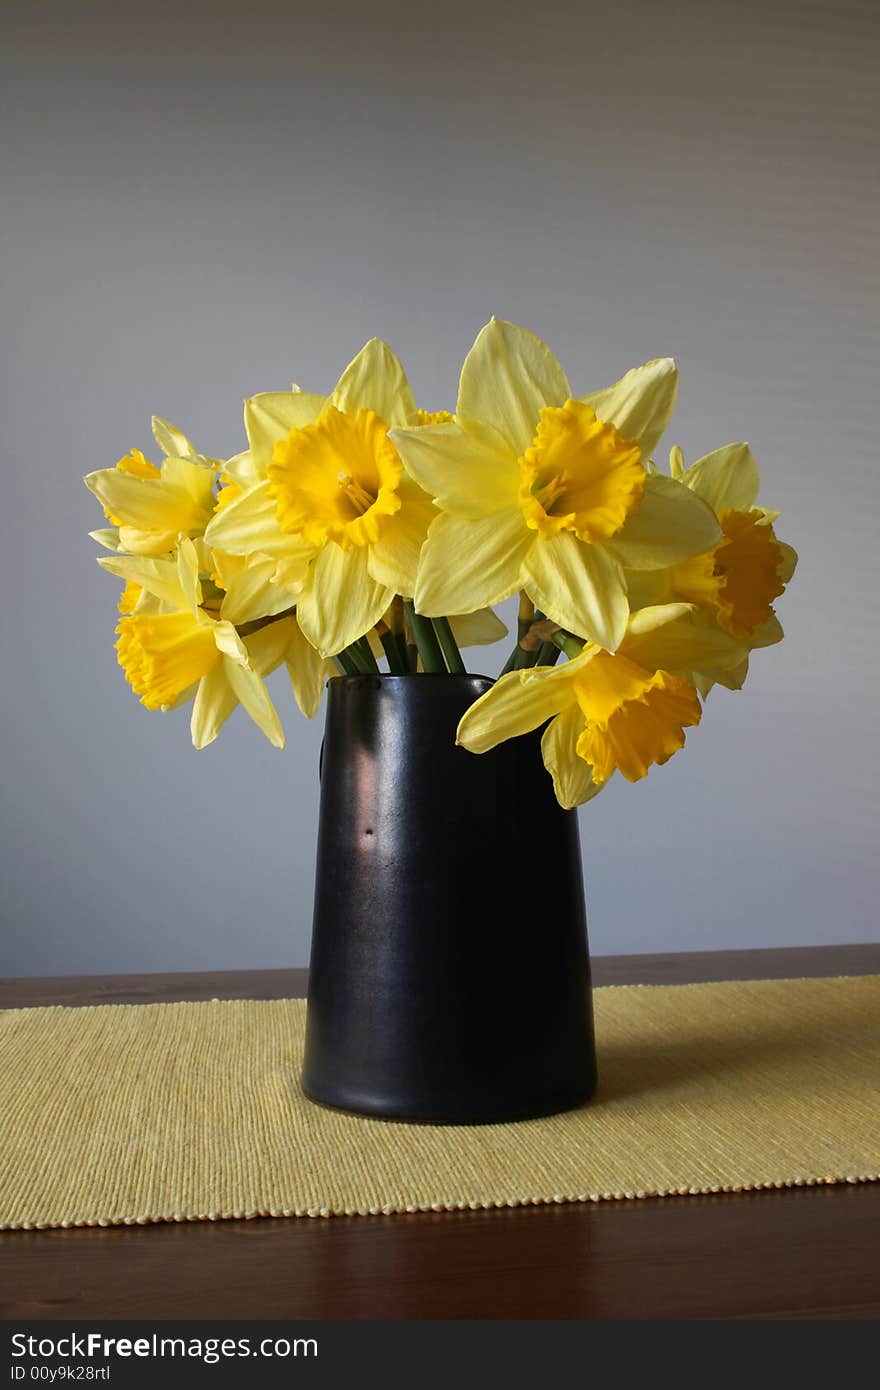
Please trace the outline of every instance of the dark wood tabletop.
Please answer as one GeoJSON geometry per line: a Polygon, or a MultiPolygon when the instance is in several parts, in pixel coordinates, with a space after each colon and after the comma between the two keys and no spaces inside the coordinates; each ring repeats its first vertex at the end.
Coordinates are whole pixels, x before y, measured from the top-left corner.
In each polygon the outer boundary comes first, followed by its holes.
{"type": "MultiPolygon", "coordinates": [[[[273,1319],[553,1318],[558,1319],[872,1319],[880,1317],[880,1183],[762,1192],[467,1212],[319,1219],[275,1219],[0,1233],[0,1315],[5,1319],[162,1318],[273,1319]]],[[[305,993],[304,970],[255,971],[0,980],[0,1007],[294,996],[305,993]]],[[[880,972],[880,945],[595,958],[595,984],[678,983],[737,978],[780,978],[880,972]]]]}

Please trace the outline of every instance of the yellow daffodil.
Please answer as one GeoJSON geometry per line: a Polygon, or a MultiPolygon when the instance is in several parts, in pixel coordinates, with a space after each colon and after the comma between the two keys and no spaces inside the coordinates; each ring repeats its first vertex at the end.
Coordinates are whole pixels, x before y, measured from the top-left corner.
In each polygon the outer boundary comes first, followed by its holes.
{"type": "Polygon", "coordinates": [[[216,513],[205,534],[211,546],[229,555],[274,557],[287,563],[284,573],[275,572],[273,582],[296,588],[298,621],[310,642],[327,657],[339,652],[375,627],[396,594],[413,596],[420,550],[435,511],[430,499],[406,473],[388,434],[389,427],[440,419],[417,411],[402,365],[386,343],[373,339],[361,350],[328,397],[299,391],[264,393],[246,402],[245,423],[250,449],[231,477],[246,490],[216,513]]]}
{"type": "MultiPolygon", "coordinates": [[[[284,610],[267,618],[237,622],[229,617],[229,599],[241,600],[241,591],[231,587],[228,591],[212,582],[220,558],[201,540],[185,542],[183,560],[121,555],[99,558],[100,567],[127,580],[119,606],[123,615],[182,613],[194,617],[198,626],[213,632],[218,649],[225,653],[224,640],[235,653],[235,641],[228,631],[237,632],[253,671],[262,678],[282,664],[286,666],[296,702],[306,718],[316,715],[327,678],[335,672],[334,664],[323,659],[306,640],[297,621],[293,596],[286,593],[284,610]],[[181,564],[194,572],[200,603],[193,609],[180,582],[181,564]]],[[[220,725],[239,701],[246,702],[231,684],[225,700],[209,705],[207,692],[204,697],[204,708],[194,712],[194,743],[200,748],[215,738],[220,725]]],[[[271,719],[267,726],[245,705],[272,742],[276,731],[271,719]]],[[[253,689],[256,712],[264,708],[263,698],[245,675],[244,682],[253,689]]],[[[155,699],[147,707],[166,707],[155,699]]],[[[193,632],[191,623],[180,631],[193,632]]],[[[211,653],[202,639],[205,654],[211,653]]],[[[218,673],[216,686],[223,684],[218,673]]]]}
{"type": "Polygon", "coordinates": [[[106,549],[153,556],[165,555],[172,551],[180,534],[190,537],[201,535],[215,507],[214,480],[221,463],[197,453],[188,438],[167,422],[156,417],[152,420],[154,436],[165,456],[160,465],[153,464],[138,450],[134,449],[117,463],[115,468],[96,470],[85,477],[85,483],[101,502],[111,527],[90,533],[106,549]]]}
{"type": "Polygon", "coordinates": [[[569,810],[595,796],[617,769],[631,783],[645,776],[653,764],[663,764],[684,745],[686,728],[698,724],[702,713],[696,688],[680,672],[698,661],[710,660],[733,665],[741,658],[742,648],[729,635],[694,624],[692,606],[680,603],[650,608],[632,616],[619,650],[615,655],[587,643],[578,655],[560,667],[541,666],[507,673],[466,711],[458,727],[457,742],[477,754],[551,721],[542,736],[542,755],[561,805],[569,810]]]}
{"type": "Polygon", "coordinates": [[[284,747],[284,736],[274,708],[260,676],[285,659],[291,635],[289,628],[282,646],[282,634],[266,628],[243,640],[231,622],[214,617],[204,606],[199,557],[196,546],[185,536],[179,537],[176,560],[139,556],[112,556],[98,560],[102,567],[120,576],[152,598],[148,606],[137,599],[131,611],[122,615],[117,628],[117,655],[128,682],[148,709],[169,709],[194,698],[191,728],[193,744],[200,748],[213,741],[226,718],[239,702],[275,746],[284,747]]]}
{"type": "Polygon", "coordinates": [[[432,523],[421,557],[415,594],[417,611],[430,616],[468,612],[497,603],[521,588],[554,621],[614,651],[624,636],[628,613],[624,566],[653,569],[710,549],[721,533],[713,513],[693,491],[672,479],[650,475],[646,466],[672,411],[677,387],[677,371],[671,359],[653,361],[633,370],[609,388],[576,399],[559,362],[544,343],[518,326],[493,319],[480,333],[463,366],[455,421],[415,428],[394,428],[389,435],[412,478],[434,499],[442,514],[432,523]]]}
{"type": "Polygon", "coordinates": [[[793,575],[798,560],[794,549],[777,538],[773,524],[779,514],[757,506],[761,478],[751,451],[745,442],[725,445],[686,467],[681,449],[672,449],[669,463],[673,477],[708,504],[717,515],[722,535],[711,550],[659,570],[628,575],[631,604],[635,607],[679,600],[697,605],[704,622],[714,624],[743,643],[744,656],[733,670],[705,667],[692,671],[691,677],[703,695],[716,683],[740,689],[748,672],[749,651],[781,641],[784,633],[772,606],[793,575]]]}

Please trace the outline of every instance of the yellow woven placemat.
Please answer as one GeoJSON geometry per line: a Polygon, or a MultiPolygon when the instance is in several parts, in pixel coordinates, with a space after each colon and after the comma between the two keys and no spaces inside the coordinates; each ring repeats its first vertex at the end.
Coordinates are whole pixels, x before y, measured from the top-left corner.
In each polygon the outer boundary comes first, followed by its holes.
{"type": "Polygon", "coordinates": [[[517,1124],[480,1127],[424,1127],[350,1117],[309,1104],[297,1085],[306,1011],[303,1000],[210,1002],[76,1008],[52,1007],[0,1012],[0,1228],[28,1228],[278,1215],[370,1214],[638,1197],[878,1179],[880,1167],[880,976],[604,989],[595,991],[601,1084],[595,1100],[573,1113],[517,1124]]]}

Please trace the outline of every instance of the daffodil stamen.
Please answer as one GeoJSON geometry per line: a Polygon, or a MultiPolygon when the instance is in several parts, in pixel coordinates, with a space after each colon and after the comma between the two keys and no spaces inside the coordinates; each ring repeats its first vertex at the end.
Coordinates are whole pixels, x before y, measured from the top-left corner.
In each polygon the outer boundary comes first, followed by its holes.
{"type": "Polygon", "coordinates": [[[340,471],[338,475],[338,483],[340,488],[347,496],[356,515],[363,515],[376,502],[376,495],[369,491],[350,475],[340,471]]]}
{"type": "Polygon", "coordinates": [[[330,406],[323,410],[314,424],[294,429],[275,445],[273,461],[269,469],[270,491],[276,502],[278,523],[285,532],[298,535],[318,547],[333,539],[343,550],[375,544],[381,533],[384,518],[394,515],[402,505],[397,491],[402,475],[402,462],[387,436],[387,426],[373,411],[362,409],[352,416],[330,406]]]}
{"type": "Polygon", "coordinates": [[[413,423],[420,427],[454,422],[455,418],[454,414],[445,410],[430,411],[420,408],[415,411],[413,423]]]}
{"type": "Polygon", "coordinates": [[[647,477],[637,442],[624,439],[615,426],[599,420],[591,407],[570,398],[563,407],[542,408],[533,444],[520,459],[520,506],[528,526],[546,538],[567,530],[586,543],[608,539],[620,530],[629,514],[637,509],[642,500],[647,477]]]}

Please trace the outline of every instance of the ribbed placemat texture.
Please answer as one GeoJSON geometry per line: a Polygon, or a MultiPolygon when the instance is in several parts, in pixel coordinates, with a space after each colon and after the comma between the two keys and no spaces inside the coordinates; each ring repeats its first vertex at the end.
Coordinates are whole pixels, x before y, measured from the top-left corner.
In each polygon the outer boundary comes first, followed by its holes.
{"type": "Polygon", "coordinates": [[[880,976],[824,979],[606,988],[595,991],[601,1084],[595,1100],[575,1112],[520,1124],[477,1127],[424,1127],[350,1117],[315,1106],[303,1097],[297,1084],[306,1014],[302,1000],[246,1001],[38,1008],[0,1012],[0,1229],[265,1216],[320,1216],[489,1207],[874,1180],[880,1172],[880,976]]]}

